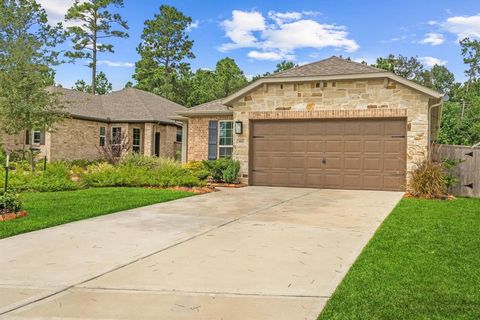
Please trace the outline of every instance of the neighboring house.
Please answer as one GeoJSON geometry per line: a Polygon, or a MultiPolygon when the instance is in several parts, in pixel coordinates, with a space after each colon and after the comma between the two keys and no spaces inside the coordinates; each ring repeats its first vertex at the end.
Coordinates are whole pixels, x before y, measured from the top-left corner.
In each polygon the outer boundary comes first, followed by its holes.
{"type": "Polygon", "coordinates": [[[260,79],[226,98],[178,112],[178,116],[172,118],[184,122],[184,161],[210,159],[232,155],[241,162],[241,179],[251,185],[361,189],[386,190],[406,190],[408,172],[413,169],[414,164],[427,158],[429,154],[430,143],[436,139],[442,98],[442,94],[381,69],[335,57],[295,68],[260,79]]]}
{"type": "Polygon", "coordinates": [[[132,151],[149,156],[174,157],[181,153],[181,126],[169,118],[176,113],[186,108],[157,95],[133,88],[129,88],[103,95],[92,95],[74,90],[55,87],[49,89],[60,93],[63,104],[70,113],[70,117],[56,126],[53,132],[44,132],[40,130],[31,132],[24,132],[15,136],[4,136],[3,141],[6,148],[10,150],[21,150],[25,142],[26,150],[32,147],[40,150],[41,156],[46,156],[50,161],[61,160],[88,159],[93,160],[102,157],[99,147],[116,140],[112,137],[128,136],[128,140],[132,151]]]}

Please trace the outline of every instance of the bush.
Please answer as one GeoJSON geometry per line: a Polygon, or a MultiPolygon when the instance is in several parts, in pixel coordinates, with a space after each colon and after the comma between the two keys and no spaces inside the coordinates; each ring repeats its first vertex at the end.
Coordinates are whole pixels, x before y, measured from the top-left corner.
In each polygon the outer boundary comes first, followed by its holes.
{"type": "Polygon", "coordinates": [[[421,198],[437,198],[445,196],[447,189],[447,174],[443,164],[429,161],[424,161],[415,165],[417,167],[413,170],[409,185],[410,192],[413,196],[421,198]]]}
{"type": "Polygon", "coordinates": [[[200,180],[205,180],[210,176],[210,172],[206,169],[202,161],[191,161],[182,165],[183,168],[188,170],[189,171],[200,180]]]}
{"type": "Polygon", "coordinates": [[[7,192],[0,196],[0,213],[4,213],[15,212],[15,213],[21,210],[22,206],[22,203],[19,194],[15,193],[7,192]]]}
{"type": "Polygon", "coordinates": [[[179,162],[172,159],[164,158],[151,158],[137,155],[135,156],[130,156],[123,160],[121,164],[114,166],[106,163],[89,166],[86,171],[80,174],[80,178],[87,186],[96,187],[126,186],[137,187],[147,186],[158,187],[162,187],[185,186],[189,187],[198,186],[203,186],[205,183],[190,171],[182,167],[179,162]]]}
{"type": "Polygon", "coordinates": [[[238,174],[240,169],[240,162],[232,159],[226,158],[219,158],[221,159],[204,161],[203,163],[205,167],[209,172],[213,180],[219,182],[232,183],[237,182],[238,178],[238,174]]]}
{"type": "MultiPolygon", "coordinates": [[[[9,189],[13,190],[17,192],[30,191],[47,192],[52,191],[75,190],[82,188],[80,184],[76,183],[70,179],[68,164],[64,162],[52,163],[48,164],[45,172],[38,170],[32,173],[28,165],[26,167],[23,162],[20,163],[15,163],[15,169],[9,172],[9,189]]],[[[5,171],[0,169],[0,177],[3,181],[5,177],[5,171]]]]}

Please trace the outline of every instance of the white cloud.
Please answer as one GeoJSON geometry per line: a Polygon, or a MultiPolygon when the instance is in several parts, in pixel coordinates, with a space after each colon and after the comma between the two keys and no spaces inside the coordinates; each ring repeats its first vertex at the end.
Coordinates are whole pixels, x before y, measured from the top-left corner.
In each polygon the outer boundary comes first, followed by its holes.
{"type": "Polygon", "coordinates": [[[49,19],[51,23],[56,23],[62,21],[63,21],[65,15],[68,9],[73,5],[73,1],[71,0],[38,0],[38,2],[46,11],[48,15],[49,19]]]}
{"type": "Polygon", "coordinates": [[[268,12],[268,17],[274,21],[279,25],[280,25],[286,22],[299,20],[303,16],[301,12],[286,12],[282,13],[273,11],[269,11],[271,12],[268,12]]]}
{"type": "Polygon", "coordinates": [[[246,55],[250,58],[258,60],[268,60],[272,61],[285,60],[294,60],[296,56],[286,53],[288,52],[263,51],[265,52],[255,51],[251,51],[246,55]]]}
{"type": "Polygon", "coordinates": [[[187,32],[191,32],[194,29],[198,28],[200,24],[199,20],[194,20],[196,21],[193,21],[187,29],[187,32]]]}
{"type": "Polygon", "coordinates": [[[458,39],[462,39],[466,37],[471,37],[475,38],[480,39],[480,14],[470,16],[454,16],[449,18],[441,24],[444,29],[454,34],[456,34],[458,39]]]}
{"type": "Polygon", "coordinates": [[[420,41],[420,43],[425,44],[431,44],[429,45],[436,46],[442,44],[445,40],[443,34],[437,33],[427,33],[422,41],[420,41]]]}
{"type": "Polygon", "coordinates": [[[109,67],[117,67],[126,68],[130,68],[135,66],[135,64],[130,62],[116,62],[108,60],[99,60],[98,63],[100,65],[105,65],[109,67]]]}
{"type": "Polygon", "coordinates": [[[420,62],[422,62],[425,66],[430,68],[434,66],[435,65],[443,66],[444,65],[448,62],[434,57],[424,56],[426,57],[419,57],[420,62]]]}
{"type": "Polygon", "coordinates": [[[262,14],[256,11],[246,12],[238,10],[234,10],[232,13],[232,20],[226,20],[221,23],[225,30],[227,36],[233,42],[231,43],[224,44],[220,47],[221,51],[227,51],[233,49],[245,47],[257,47],[257,38],[253,33],[257,31],[263,31],[266,27],[264,18],[262,14]]]}
{"type": "Polygon", "coordinates": [[[228,38],[232,41],[223,45],[218,49],[225,51],[241,48],[251,48],[262,49],[249,52],[248,56],[253,59],[268,60],[279,60],[289,58],[293,58],[295,50],[303,48],[310,48],[321,49],[327,47],[332,47],[349,52],[356,51],[359,47],[355,40],[349,38],[345,27],[332,24],[323,24],[311,19],[305,19],[305,16],[311,16],[319,14],[318,12],[278,12],[272,11],[268,12],[268,24],[266,18],[258,11],[245,12],[247,11],[234,10],[232,13],[232,19],[223,21],[222,25],[228,38]]]}

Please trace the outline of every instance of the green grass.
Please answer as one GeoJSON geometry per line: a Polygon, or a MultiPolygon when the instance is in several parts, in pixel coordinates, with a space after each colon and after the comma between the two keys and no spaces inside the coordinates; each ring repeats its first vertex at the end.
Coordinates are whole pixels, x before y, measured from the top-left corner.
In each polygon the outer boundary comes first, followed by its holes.
{"type": "Polygon", "coordinates": [[[24,203],[24,209],[30,214],[26,217],[13,221],[0,222],[0,239],[23,233],[50,227],[71,222],[134,208],[181,198],[191,196],[192,193],[180,191],[137,188],[97,188],[75,191],[50,192],[40,193],[26,193],[21,195],[24,203]]]}
{"type": "Polygon", "coordinates": [[[480,319],[480,199],[458,199],[454,201],[441,201],[410,199],[403,199],[381,227],[352,267],[320,316],[320,320],[348,319],[480,319]]]}

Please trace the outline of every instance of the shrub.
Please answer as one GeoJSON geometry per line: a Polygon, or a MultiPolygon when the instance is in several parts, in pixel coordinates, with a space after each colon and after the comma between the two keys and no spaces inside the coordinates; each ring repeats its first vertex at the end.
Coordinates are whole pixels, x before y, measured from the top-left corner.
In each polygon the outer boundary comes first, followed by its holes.
{"type": "Polygon", "coordinates": [[[208,178],[210,176],[210,172],[206,169],[204,163],[201,161],[191,161],[182,165],[183,168],[188,170],[189,171],[200,180],[204,180],[208,178]]]}
{"type": "Polygon", "coordinates": [[[240,168],[240,164],[239,161],[227,158],[219,158],[221,159],[204,161],[203,163],[205,167],[209,172],[211,176],[214,181],[222,181],[226,183],[232,183],[237,181],[240,168]]]}
{"type": "Polygon", "coordinates": [[[447,191],[447,175],[445,171],[445,168],[442,163],[428,161],[424,161],[416,164],[416,168],[413,170],[410,181],[409,186],[410,191],[413,196],[423,198],[436,198],[444,196],[447,191]]]}
{"type": "Polygon", "coordinates": [[[234,161],[232,160],[223,172],[223,181],[226,183],[233,183],[238,182],[238,176],[240,169],[240,162],[238,161],[234,161]]]}
{"type": "Polygon", "coordinates": [[[22,203],[18,193],[7,192],[0,196],[0,213],[4,213],[15,212],[15,213],[21,210],[22,206],[22,203]]]}
{"type": "Polygon", "coordinates": [[[87,186],[96,187],[125,186],[139,187],[143,186],[162,187],[185,186],[191,187],[196,186],[203,186],[204,182],[188,170],[184,168],[176,161],[172,159],[160,158],[149,158],[141,156],[135,156],[133,157],[127,157],[120,165],[114,166],[106,163],[89,166],[86,171],[80,175],[81,179],[87,186]]]}

